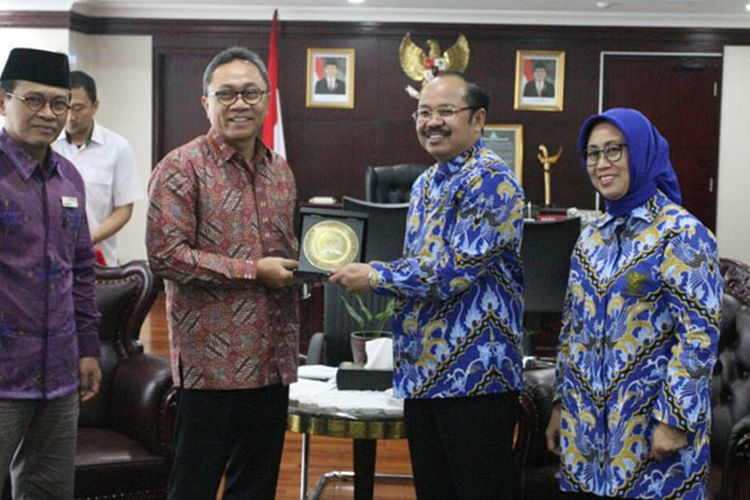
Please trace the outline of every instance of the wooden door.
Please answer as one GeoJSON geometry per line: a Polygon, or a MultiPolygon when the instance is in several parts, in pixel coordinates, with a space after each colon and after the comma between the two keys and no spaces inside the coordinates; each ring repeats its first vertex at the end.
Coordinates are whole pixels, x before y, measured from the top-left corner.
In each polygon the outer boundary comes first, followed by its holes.
{"type": "Polygon", "coordinates": [[[698,57],[635,55],[608,55],[604,58],[603,109],[615,107],[632,107],[640,110],[653,122],[670,145],[670,158],[678,176],[683,198],[683,206],[714,232],[716,225],[716,204],[720,116],[720,84],[722,61],[720,57],[698,57]]]}

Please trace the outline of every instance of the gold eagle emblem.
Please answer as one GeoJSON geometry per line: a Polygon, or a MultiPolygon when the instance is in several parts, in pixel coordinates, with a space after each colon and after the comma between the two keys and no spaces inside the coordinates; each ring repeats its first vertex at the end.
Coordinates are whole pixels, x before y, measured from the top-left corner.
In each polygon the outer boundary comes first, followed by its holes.
{"type": "MultiPolygon", "coordinates": [[[[425,40],[428,48],[427,53],[412,40],[408,31],[400,44],[399,57],[401,66],[405,74],[411,79],[421,83],[422,87],[436,76],[449,70],[453,71],[464,72],[468,65],[470,52],[468,41],[464,35],[460,34],[453,46],[441,53],[439,42],[433,39],[425,40]]],[[[419,98],[419,91],[408,85],[406,90],[412,97],[419,98]]]]}

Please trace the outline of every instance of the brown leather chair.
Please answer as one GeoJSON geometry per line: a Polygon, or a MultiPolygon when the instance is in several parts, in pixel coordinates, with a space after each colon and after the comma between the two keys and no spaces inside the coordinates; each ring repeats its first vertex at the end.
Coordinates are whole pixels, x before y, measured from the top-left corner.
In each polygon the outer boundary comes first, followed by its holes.
{"type": "Polygon", "coordinates": [[[721,272],[725,278],[718,360],[711,380],[712,414],[712,434],[711,438],[712,466],[709,486],[710,498],[718,500],[737,500],[750,498],[750,267],[733,259],[721,259],[721,272]]]}
{"type": "MultiPolygon", "coordinates": [[[[162,357],[144,354],[138,339],[141,326],[155,299],[154,277],[145,261],[133,261],[123,266],[111,268],[96,267],[96,303],[101,315],[99,330],[102,354],[99,360],[103,377],[100,393],[92,400],[81,405],[77,448],[75,460],[75,497],[81,499],[102,499],[127,498],[150,499],[163,498],[170,466],[171,414],[167,410],[174,398],[169,361],[162,357]]],[[[5,490],[3,498],[10,498],[9,492],[5,490]]]]}
{"type": "Polygon", "coordinates": [[[153,275],[146,261],[134,261],[119,267],[111,268],[97,267],[96,305],[102,315],[99,331],[102,348],[100,363],[103,375],[102,389],[95,399],[82,405],[79,423],[78,447],[76,455],[76,498],[163,498],[170,466],[171,419],[168,407],[174,396],[169,362],[166,358],[145,354],[139,341],[140,329],[157,295],[153,275]]]}

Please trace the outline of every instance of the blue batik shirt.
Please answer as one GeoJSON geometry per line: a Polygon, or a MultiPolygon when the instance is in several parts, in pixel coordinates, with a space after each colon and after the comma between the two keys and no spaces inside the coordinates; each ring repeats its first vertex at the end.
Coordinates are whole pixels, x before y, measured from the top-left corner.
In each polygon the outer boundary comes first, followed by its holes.
{"type": "Polygon", "coordinates": [[[521,346],[523,303],[523,276],[520,258],[524,197],[522,189],[508,166],[479,139],[474,146],[449,162],[436,164],[423,173],[413,186],[406,230],[403,258],[385,263],[374,263],[375,274],[371,282],[376,292],[397,297],[397,311],[393,321],[394,339],[394,394],[403,398],[442,398],[493,394],[519,390],[522,382],[521,346]]]}

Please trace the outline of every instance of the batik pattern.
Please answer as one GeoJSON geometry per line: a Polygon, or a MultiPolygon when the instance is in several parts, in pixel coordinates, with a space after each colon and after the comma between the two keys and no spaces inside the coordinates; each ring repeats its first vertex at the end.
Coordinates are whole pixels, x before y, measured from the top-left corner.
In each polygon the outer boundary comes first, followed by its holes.
{"type": "Polygon", "coordinates": [[[573,253],[558,356],[556,399],[562,403],[561,445],[562,450],[561,485],[563,490],[590,492],[601,495],[631,498],[704,498],[710,463],[709,439],[711,411],[708,382],[715,361],[719,328],[722,287],[715,239],[711,233],[689,213],[659,193],[624,217],[604,216],[584,230],[573,253]],[[688,445],[672,456],[660,461],[649,459],[652,433],[660,421],[687,432],[688,445]]]}
{"type": "Polygon", "coordinates": [[[296,191],[293,175],[285,160],[257,141],[255,158],[245,159],[213,130],[171,152],[155,167],[149,186],[150,201],[147,230],[147,248],[152,269],[165,280],[166,302],[174,383],[190,389],[249,389],[278,384],[288,384],[296,380],[299,329],[297,301],[299,290],[295,285],[272,290],[256,280],[257,260],[267,256],[296,258],[298,248],[293,225],[296,191]]]}
{"type": "Polygon", "coordinates": [[[392,262],[374,265],[377,273],[376,292],[395,295],[398,299],[394,323],[394,392],[398,397],[417,398],[455,397],[491,394],[520,389],[522,377],[521,359],[522,277],[520,251],[523,223],[523,192],[510,169],[480,140],[471,148],[450,162],[434,165],[414,183],[408,216],[403,258],[392,262]]]}

